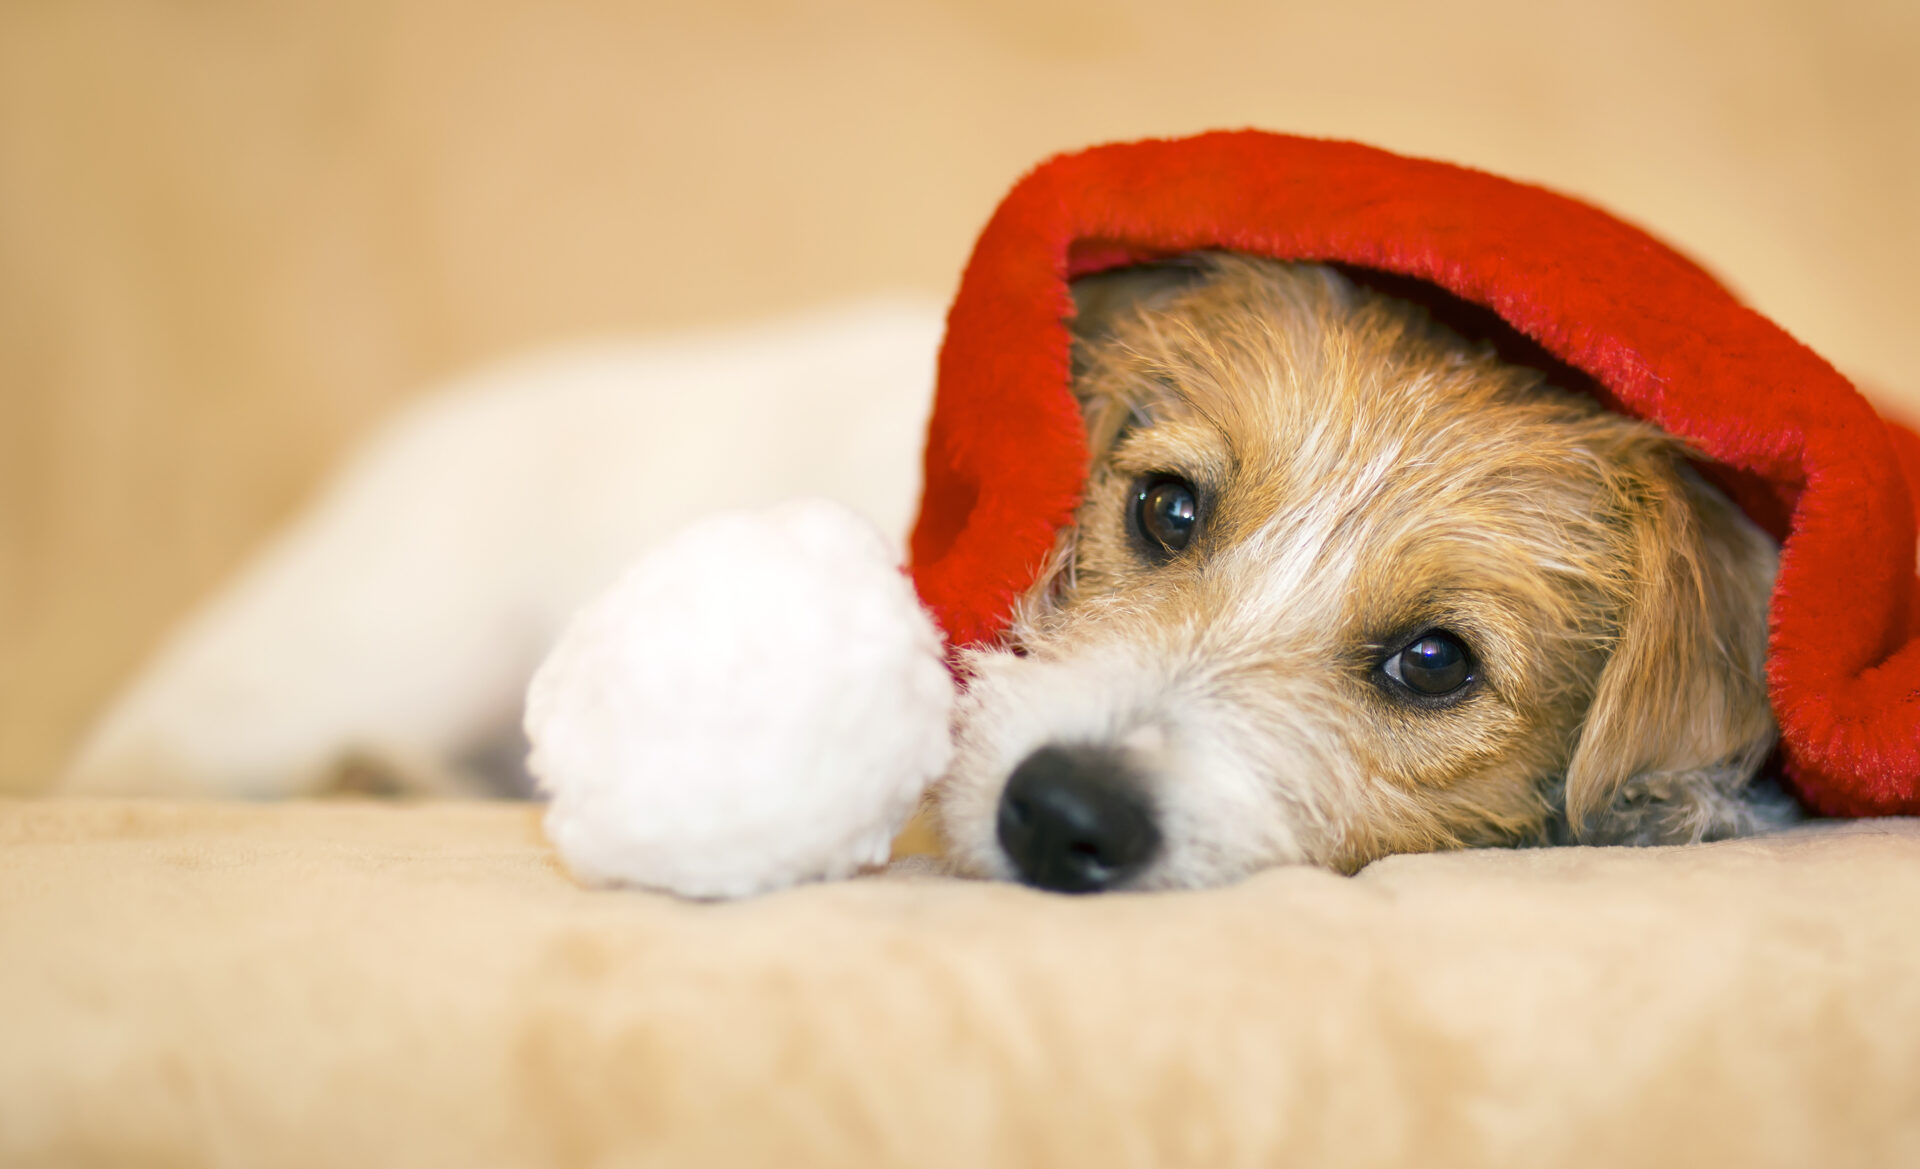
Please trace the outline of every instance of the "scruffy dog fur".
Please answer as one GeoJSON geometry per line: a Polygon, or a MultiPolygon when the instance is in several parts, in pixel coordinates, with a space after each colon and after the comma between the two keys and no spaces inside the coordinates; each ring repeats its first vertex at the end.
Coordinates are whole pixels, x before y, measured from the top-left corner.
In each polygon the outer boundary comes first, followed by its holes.
{"type": "MultiPolygon", "coordinates": [[[[1767,604],[1777,554],[1768,539],[1691,471],[1682,447],[1437,326],[1419,309],[1316,266],[1207,255],[1078,281],[1074,372],[1091,439],[1090,485],[1078,518],[1021,604],[1005,646],[968,655],[956,764],[937,795],[951,857],[964,871],[1070,890],[1208,885],[1275,864],[1312,863],[1349,872],[1389,852],[1500,844],[1693,841],[1757,830],[1793,814],[1777,789],[1750,786],[1775,737],[1764,688],[1767,604]]],[[[659,498],[715,510],[812,492],[854,503],[900,531],[910,509],[940,314],[935,306],[878,305],[701,341],[584,353],[493,374],[423,405],[377,440],[310,512],[177,635],[102,721],[65,776],[64,792],[279,797],[345,789],[403,794],[515,790],[522,779],[516,726],[527,678],[570,611],[685,515],[659,498]]]]}
{"type": "Polygon", "coordinates": [[[1387,853],[1485,845],[1690,842],[1756,831],[1793,815],[1777,788],[1749,788],[1776,735],[1765,692],[1767,602],[1777,560],[1773,544],[1691,469],[1678,442],[1465,343],[1412,306],[1362,289],[1328,268],[1219,256],[1080,281],[1075,367],[1093,455],[1086,499],[1040,580],[1024,598],[1005,647],[971,654],[956,766],[940,792],[940,821],[957,862],[974,873],[1067,888],[1210,886],[1274,864],[1310,863],[1350,872],[1387,853]]]}

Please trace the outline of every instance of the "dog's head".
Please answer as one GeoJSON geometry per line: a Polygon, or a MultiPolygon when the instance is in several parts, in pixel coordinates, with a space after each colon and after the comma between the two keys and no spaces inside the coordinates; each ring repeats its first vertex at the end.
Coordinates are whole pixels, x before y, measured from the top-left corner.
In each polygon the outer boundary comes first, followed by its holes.
{"type": "Polygon", "coordinates": [[[941,790],[941,819],[954,859],[976,872],[1065,889],[1213,885],[1270,864],[1304,862],[1351,870],[1387,853],[1495,843],[1688,840],[1740,831],[1766,815],[1740,793],[1774,740],[1764,683],[1766,607],[1777,554],[1769,541],[1691,471],[1677,442],[1463,342],[1409,305],[1363,290],[1326,268],[1210,256],[1183,265],[1090,278],[1077,286],[1075,377],[1090,433],[1091,469],[1079,517],[1017,612],[1005,648],[970,654],[956,765],[941,790]]]}

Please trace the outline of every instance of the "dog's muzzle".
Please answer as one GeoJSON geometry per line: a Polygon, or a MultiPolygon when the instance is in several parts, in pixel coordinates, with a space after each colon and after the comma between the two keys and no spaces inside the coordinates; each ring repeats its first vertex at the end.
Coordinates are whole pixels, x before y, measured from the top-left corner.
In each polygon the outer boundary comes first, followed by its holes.
{"type": "Polygon", "coordinates": [[[1143,868],[1158,850],[1161,838],[1142,783],[1121,752],[1100,747],[1048,745],[1035,751],[1014,769],[1001,796],[997,817],[997,839],[1024,884],[1065,892],[1094,892],[1118,886],[1143,868]]]}

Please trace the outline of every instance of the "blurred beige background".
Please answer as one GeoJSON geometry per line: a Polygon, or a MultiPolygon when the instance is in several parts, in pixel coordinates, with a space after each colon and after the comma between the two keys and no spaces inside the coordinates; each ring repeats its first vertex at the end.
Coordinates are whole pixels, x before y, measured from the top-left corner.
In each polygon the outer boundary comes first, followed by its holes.
{"type": "Polygon", "coordinates": [[[1456,5],[1046,0],[568,4],[515,0],[150,4],[0,0],[0,793],[44,782],[96,706],[178,617],[296,505],[343,448],[408,395],[471,363],[536,343],[733,319],[889,287],[949,292],[974,233],[1011,179],[1045,154],[1097,140],[1245,125],[1355,138],[1543,181],[1590,197],[1676,241],[1898,409],[1920,410],[1920,3],[1652,1],[1456,5]]]}

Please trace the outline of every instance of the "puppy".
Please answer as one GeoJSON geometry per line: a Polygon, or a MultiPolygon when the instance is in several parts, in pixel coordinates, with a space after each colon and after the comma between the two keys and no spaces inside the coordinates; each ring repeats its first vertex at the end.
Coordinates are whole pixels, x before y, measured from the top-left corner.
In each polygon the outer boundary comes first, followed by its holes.
{"type": "MultiPolygon", "coordinates": [[[[999,648],[969,655],[956,767],[938,790],[939,824],[962,871],[1068,890],[1212,885],[1273,863],[1314,863],[1349,872],[1388,852],[1493,844],[1690,841],[1756,830],[1791,816],[1789,801],[1748,784],[1774,739],[1762,675],[1774,547],[1689,468],[1680,445],[1461,341],[1408,304],[1365,291],[1329,269],[1213,256],[1079,281],[1075,368],[1093,450],[1087,499],[999,648]]],[[[346,789],[407,794],[522,792],[517,725],[525,681],[568,612],[598,590],[637,549],[700,512],[810,492],[836,496],[901,529],[910,510],[940,314],[935,306],[882,304],[672,345],[599,350],[506,370],[430,401],[386,433],[266,555],[184,627],[101,722],[66,776],[66,792],[280,797],[346,789]]]]}
{"type": "Polygon", "coordinates": [[[1465,343],[1407,304],[1363,290],[1328,268],[1207,256],[1186,264],[1083,280],[1077,290],[1076,384],[1091,441],[1091,474],[1079,515],[1019,608],[1004,647],[968,654],[956,765],[939,794],[939,817],[955,861],[970,872],[1064,890],[1217,885],[1271,864],[1309,863],[1350,872],[1387,853],[1485,845],[1689,842],[1755,831],[1792,817],[1783,795],[1750,784],[1776,738],[1765,689],[1767,604],[1777,560],[1771,541],[1691,470],[1681,444],[1465,343]]]}

